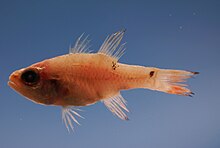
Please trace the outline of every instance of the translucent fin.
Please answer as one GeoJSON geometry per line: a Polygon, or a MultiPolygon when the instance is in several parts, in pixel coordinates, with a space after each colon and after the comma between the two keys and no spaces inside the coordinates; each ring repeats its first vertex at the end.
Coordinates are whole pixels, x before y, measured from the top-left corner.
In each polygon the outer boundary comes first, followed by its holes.
{"type": "Polygon", "coordinates": [[[125,48],[125,43],[120,46],[116,52],[116,50],[122,39],[125,32],[125,29],[122,30],[117,32],[107,37],[102,45],[99,50],[98,53],[100,53],[116,58],[117,60],[124,54],[125,48]]]}
{"type": "Polygon", "coordinates": [[[124,120],[128,120],[128,119],[127,115],[122,111],[124,110],[128,112],[130,111],[126,108],[126,102],[124,98],[119,94],[119,95],[112,97],[108,99],[104,99],[103,102],[108,109],[115,115],[119,117],[120,119],[124,120]]]}
{"type": "Polygon", "coordinates": [[[158,73],[157,77],[160,83],[157,84],[160,84],[161,82],[161,87],[158,88],[160,88],[159,91],[164,91],[171,94],[174,94],[186,96],[192,96],[194,94],[190,89],[186,88],[187,86],[188,85],[183,82],[186,82],[187,79],[192,77],[196,74],[198,74],[198,72],[192,72],[181,70],[160,70],[158,73]]]}
{"type": "Polygon", "coordinates": [[[169,74],[168,79],[163,79],[170,85],[170,89],[167,92],[167,93],[180,95],[187,96],[191,96],[195,94],[191,91],[191,90],[187,88],[188,85],[187,84],[183,84],[182,82],[186,82],[186,79],[193,77],[195,74],[199,74],[196,72],[191,72],[185,71],[181,71],[181,73],[174,75],[170,75],[169,74]]]}
{"type": "Polygon", "coordinates": [[[84,53],[88,52],[88,50],[90,46],[89,44],[90,40],[88,40],[88,36],[89,38],[88,34],[83,40],[83,35],[85,34],[82,34],[77,40],[74,46],[75,47],[70,46],[69,51],[69,53],[74,53],[72,54],[79,53],[84,53]]]}
{"type": "Polygon", "coordinates": [[[74,129],[73,122],[77,123],[79,126],[80,124],[76,119],[74,116],[75,115],[81,118],[83,118],[82,116],[78,114],[75,110],[79,110],[71,106],[67,106],[69,107],[63,107],[62,110],[62,119],[68,131],[70,131],[70,128],[73,132],[74,129]]]}

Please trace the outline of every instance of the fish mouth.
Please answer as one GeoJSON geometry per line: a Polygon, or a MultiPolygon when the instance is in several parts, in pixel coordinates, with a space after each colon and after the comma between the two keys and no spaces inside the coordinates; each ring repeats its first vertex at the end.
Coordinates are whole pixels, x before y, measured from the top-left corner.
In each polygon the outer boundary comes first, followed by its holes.
{"type": "Polygon", "coordinates": [[[8,86],[9,86],[15,90],[18,90],[19,86],[14,82],[9,80],[8,82],[8,86]]]}
{"type": "Polygon", "coordinates": [[[12,82],[13,81],[8,81],[8,85],[13,88],[17,87],[16,83],[12,82]]]}
{"type": "Polygon", "coordinates": [[[16,72],[12,73],[9,77],[8,85],[12,88],[15,89],[19,87],[18,84],[19,83],[15,83],[19,80],[17,80],[19,75],[18,72],[16,72]]]}

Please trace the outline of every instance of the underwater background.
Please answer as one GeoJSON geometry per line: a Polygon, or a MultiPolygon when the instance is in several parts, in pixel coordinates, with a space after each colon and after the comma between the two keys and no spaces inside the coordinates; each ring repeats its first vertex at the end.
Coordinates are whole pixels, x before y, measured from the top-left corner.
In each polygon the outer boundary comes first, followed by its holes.
{"type": "Polygon", "coordinates": [[[17,147],[28,148],[50,148],[71,148],[75,147],[80,148],[124,148],[148,148],[220,148],[220,142],[220,17],[220,1],[216,0],[169,0],[165,1],[159,0],[111,0],[107,1],[101,0],[46,0],[18,0],[0,0],[0,98],[1,102],[0,113],[0,148],[13,148],[17,147]],[[79,119],[81,126],[75,125],[75,131],[69,134],[61,120],[61,108],[53,106],[44,106],[32,103],[7,86],[8,77],[13,71],[45,59],[68,53],[68,49],[82,33],[89,34],[93,52],[97,52],[107,35],[122,29],[127,29],[122,42],[126,42],[126,52],[119,61],[123,63],[165,68],[199,71],[199,75],[189,81],[190,88],[195,94],[192,98],[167,94],[159,92],[141,89],[121,92],[127,101],[129,110],[129,121],[123,121],[112,115],[101,102],[87,107],[83,107],[80,113],[86,119],[79,119]]]}

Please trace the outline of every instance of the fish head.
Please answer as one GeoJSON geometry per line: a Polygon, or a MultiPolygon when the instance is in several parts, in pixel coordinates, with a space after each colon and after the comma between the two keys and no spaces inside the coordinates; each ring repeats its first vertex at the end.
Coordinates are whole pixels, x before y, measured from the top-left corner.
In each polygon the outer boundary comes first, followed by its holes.
{"type": "Polygon", "coordinates": [[[54,103],[54,98],[56,97],[57,93],[57,83],[55,78],[51,78],[48,70],[44,63],[40,63],[29,66],[29,67],[14,71],[9,77],[8,85],[13,89],[30,100],[34,102],[39,104],[50,105],[54,103]]]}

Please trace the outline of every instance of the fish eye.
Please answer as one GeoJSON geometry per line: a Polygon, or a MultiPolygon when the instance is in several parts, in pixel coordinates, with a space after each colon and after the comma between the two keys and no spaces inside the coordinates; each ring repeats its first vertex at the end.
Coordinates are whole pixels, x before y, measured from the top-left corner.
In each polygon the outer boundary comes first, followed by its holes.
{"type": "Polygon", "coordinates": [[[39,79],[40,81],[40,77],[38,73],[39,72],[34,71],[36,70],[30,70],[30,69],[25,71],[21,74],[21,78],[22,80],[25,84],[30,86],[35,84],[38,83],[39,79]]]}

